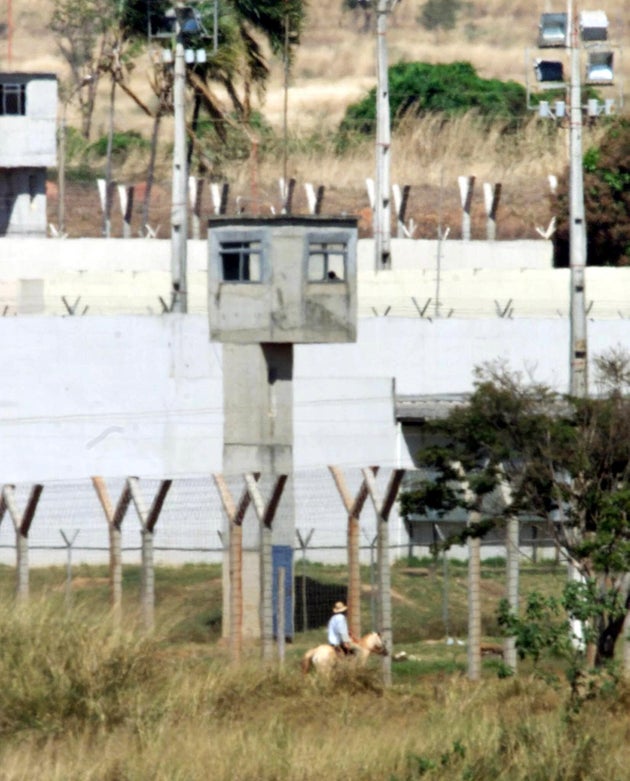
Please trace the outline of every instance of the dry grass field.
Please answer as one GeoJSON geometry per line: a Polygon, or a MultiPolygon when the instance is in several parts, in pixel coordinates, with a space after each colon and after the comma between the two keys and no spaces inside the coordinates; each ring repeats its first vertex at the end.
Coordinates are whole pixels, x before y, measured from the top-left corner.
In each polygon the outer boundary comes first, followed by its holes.
{"type": "MultiPolygon", "coordinates": [[[[156,570],[156,630],[151,636],[138,631],[134,620],[139,588],[138,568],[124,568],[124,629],[115,630],[107,611],[106,567],[75,567],[72,611],[64,608],[65,569],[32,570],[31,603],[18,611],[12,606],[13,568],[0,567],[0,778],[4,781],[215,781],[438,781],[626,781],[630,757],[628,710],[630,691],[621,683],[581,703],[572,700],[558,664],[548,660],[536,670],[522,662],[517,677],[500,677],[500,661],[484,658],[481,684],[466,680],[466,647],[444,643],[442,567],[425,562],[402,562],[393,568],[395,651],[407,650],[408,660],[393,663],[393,686],[384,689],[375,659],[365,670],[348,670],[327,681],[300,674],[299,659],[304,650],[322,638],[322,628],[299,636],[287,648],[285,663],[260,664],[259,649],[248,650],[241,665],[230,664],[217,632],[216,611],[221,602],[219,568],[200,565],[156,570]]],[[[466,567],[453,564],[449,574],[450,631],[459,639],[466,626],[466,567]]],[[[482,567],[484,634],[494,632],[496,603],[504,591],[504,564],[482,567]]],[[[534,588],[547,594],[556,593],[566,577],[564,567],[523,566],[522,594],[534,588]]],[[[342,583],[347,574],[340,569],[310,565],[310,574],[322,581],[342,583]]],[[[363,606],[368,626],[369,595],[366,591],[363,606]]]]}
{"type": "MultiPolygon", "coordinates": [[[[307,24],[285,91],[283,64],[272,57],[272,80],[260,107],[265,117],[281,136],[287,107],[288,153],[258,159],[255,169],[248,160],[224,172],[231,185],[233,196],[256,197],[265,207],[279,205],[278,177],[285,173],[297,180],[295,211],[307,209],[302,185],[306,182],[326,186],[325,212],[367,213],[368,199],[364,179],[374,176],[374,150],[372,141],[340,159],[325,138],[338,125],[347,105],[364,95],[375,83],[375,39],[372,32],[365,32],[362,11],[343,11],[341,0],[309,2],[307,24]],[[317,145],[289,143],[315,133],[319,136],[317,145]]],[[[498,224],[498,238],[536,238],[536,226],[546,226],[552,214],[547,176],[560,174],[567,163],[567,133],[550,133],[546,123],[532,118],[517,138],[505,139],[479,129],[470,117],[444,127],[430,119],[413,123],[394,135],[392,150],[392,182],[412,187],[407,215],[414,219],[417,237],[435,238],[439,226],[451,228],[451,237],[458,237],[460,227],[458,175],[476,175],[478,184],[473,207],[473,238],[486,235],[481,182],[501,182],[503,189],[498,224]]],[[[511,79],[525,84],[527,48],[533,57],[540,13],[566,9],[563,2],[515,0],[476,0],[464,4],[454,31],[427,32],[417,23],[422,0],[406,0],[397,5],[388,25],[389,64],[404,60],[437,63],[465,59],[472,63],[483,78],[511,79]]],[[[47,24],[54,0],[12,0],[15,32],[12,41],[12,67],[19,70],[55,70],[63,81],[67,74],[47,24]]],[[[71,235],[100,235],[98,198],[94,186],[74,185],[69,194],[68,222],[71,235]]],[[[163,126],[158,189],[149,222],[160,225],[160,238],[169,235],[168,225],[171,127],[168,121],[163,126]]],[[[630,6],[622,0],[600,0],[594,5],[608,13],[611,40],[622,47],[630,42],[630,6]]],[[[119,130],[135,129],[149,137],[148,120],[129,99],[118,97],[115,126],[119,130]]],[[[146,156],[137,155],[116,168],[114,175],[121,182],[142,182],[146,169],[146,156]]],[[[626,108],[630,103],[630,57],[617,57],[619,80],[607,95],[618,99],[623,91],[626,108]]],[[[134,88],[147,95],[148,60],[141,59],[133,75],[134,88]]],[[[95,124],[95,136],[106,133],[106,90],[104,84],[95,124]]],[[[599,128],[585,129],[584,146],[596,141],[599,128]]],[[[56,203],[50,198],[50,219],[55,222],[56,203]]],[[[72,104],[68,111],[69,122],[77,121],[72,104]]],[[[5,67],[8,42],[1,42],[5,67]]],[[[113,213],[114,236],[119,226],[113,213]]],[[[363,223],[363,231],[369,233],[369,223],[363,223]]]]}

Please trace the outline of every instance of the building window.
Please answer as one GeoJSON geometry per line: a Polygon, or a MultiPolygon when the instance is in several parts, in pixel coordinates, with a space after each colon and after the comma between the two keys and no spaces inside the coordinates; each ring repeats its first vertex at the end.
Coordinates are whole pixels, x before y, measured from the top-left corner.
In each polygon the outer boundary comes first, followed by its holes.
{"type": "Polygon", "coordinates": [[[343,241],[319,242],[310,240],[308,247],[308,282],[329,282],[344,281],[346,277],[347,253],[347,244],[343,241]]]}
{"type": "Polygon", "coordinates": [[[0,115],[26,115],[26,85],[22,84],[0,83],[0,115]]]}
{"type": "Polygon", "coordinates": [[[220,246],[220,263],[222,280],[228,282],[262,282],[262,255],[263,249],[261,240],[236,240],[234,241],[221,241],[220,246]]]}

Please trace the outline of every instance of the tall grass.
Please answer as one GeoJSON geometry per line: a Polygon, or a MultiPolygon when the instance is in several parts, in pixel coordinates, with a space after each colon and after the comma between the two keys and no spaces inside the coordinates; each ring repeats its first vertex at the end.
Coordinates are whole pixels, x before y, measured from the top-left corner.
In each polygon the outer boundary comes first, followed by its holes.
{"type": "Polygon", "coordinates": [[[627,713],[630,691],[618,689],[607,698],[587,702],[579,713],[567,709],[568,691],[533,678],[484,681],[476,686],[457,676],[434,675],[401,681],[384,691],[376,668],[343,674],[329,681],[302,677],[296,664],[287,662],[283,668],[249,661],[238,667],[228,665],[219,646],[182,647],[167,643],[164,632],[147,639],[113,631],[105,616],[77,613],[62,622],[38,606],[16,613],[5,609],[0,616],[0,777],[5,781],[37,778],[46,781],[122,781],[213,779],[217,781],[335,781],[384,779],[410,781],[421,778],[513,781],[624,780],[630,760],[627,713]]]}

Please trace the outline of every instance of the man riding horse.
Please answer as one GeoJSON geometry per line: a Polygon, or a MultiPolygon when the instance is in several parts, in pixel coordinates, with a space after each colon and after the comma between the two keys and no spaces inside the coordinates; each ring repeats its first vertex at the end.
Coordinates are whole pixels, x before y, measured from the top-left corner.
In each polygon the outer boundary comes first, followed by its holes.
{"type": "Polygon", "coordinates": [[[356,643],[351,637],[349,631],[346,617],[347,605],[343,602],[338,600],[333,607],[332,614],[327,626],[328,643],[332,646],[337,654],[342,655],[349,655],[355,652],[356,643]]]}

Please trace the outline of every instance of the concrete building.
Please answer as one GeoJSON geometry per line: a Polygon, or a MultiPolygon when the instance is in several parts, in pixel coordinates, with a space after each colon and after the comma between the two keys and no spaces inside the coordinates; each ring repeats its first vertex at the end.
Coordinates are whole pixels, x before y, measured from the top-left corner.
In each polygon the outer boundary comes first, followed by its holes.
{"type": "Polygon", "coordinates": [[[47,228],[46,209],[46,168],[56,165],[57,79],[55,74],[0,72],[0,134],[2,141],[0,148],[0,236],[45,236],[47,228]]]}

